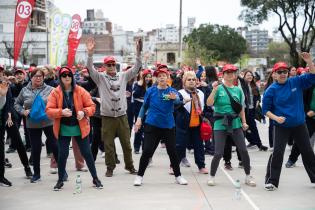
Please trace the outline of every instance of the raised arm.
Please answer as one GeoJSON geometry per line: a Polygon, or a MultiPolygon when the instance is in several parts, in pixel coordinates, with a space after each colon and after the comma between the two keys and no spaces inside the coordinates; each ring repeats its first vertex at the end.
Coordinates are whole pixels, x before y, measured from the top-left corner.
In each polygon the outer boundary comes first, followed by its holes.
{"type": "Polygon", "coordinates": [[[142,40],[140,39],[138,39],[136,45],[136,62],[134,66],[132,68],[125,72],[126,77],[126,81],[130,81],[132,78],[136,77],[142,66],[141,54],[142,50],[142,40]]]}
{"type": "Polygon", "coordinates": [[[203,71],[204,71],[203,65],[202,67],[199,57],[198,59],[197,57],[196,62],[197,67],[198,65],[198,70],[196,74],[196,76],[199,80],[201,76],[203,71]]]}
{"type": "Polygon", "coordinates": [[[93,61],[93,56],[95,48],[95,42],[94,38],[90,37],[87,39],[86,46],[86,47],[88,54],[87,66],[90,76],[96,84],[99,84],[100,78],[100,73],[94,68],[93,61]]]}
{"type": "Polygon", "coordinates": [[[306,62],[310,69],[310,73],[313,74],[315,74],[315,68],[314,64],[312,60],[312,58],[310,54],[311,53],[304,52],[303,51],[300,55],[305,62],[306,62]]]}

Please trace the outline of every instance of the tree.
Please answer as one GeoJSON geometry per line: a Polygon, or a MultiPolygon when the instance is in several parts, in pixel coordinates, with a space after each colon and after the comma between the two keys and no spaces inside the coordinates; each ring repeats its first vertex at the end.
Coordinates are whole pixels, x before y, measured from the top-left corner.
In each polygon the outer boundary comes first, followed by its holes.
{"type": "Polygon", "coordinates": [[[290,54],[289,56],[290,49],[287,43],[285,42],[271,42],[270,44],[269,42],[267,54],[270,60],[270,64],[273,65],[275,62],[280,61],[289,62],[290,60],[290,54]]]}
{"type": "MultiPolygon", "coordinates": [[[[35,46],[35,42],[31,40],[29,41],[27,41],[23,42],[21,49],[20,56],[22,58],[22,62],[23,64],[27,64],[29,62],[30,58],[30,56],[28,52],[30,46],[35,46]]],[[[10,59],[14,59],[14,42],[10,41],[7,41],[3,40],[2,43],[4,44],[5,48],[5,50],[10,59]]]]}
{"type": "Polygon", "coordinates": [[[296,66],[303,65],[305,66],[305,64],[299,57],[297,48],[300,47],[301,51],[309,52],[313,44],[315,37],[314,29],[315,13],[315,0],[241,0],[241,5],[245,7],[240,16],[240,18],[250,25],[259,24],[268,19],[269,16],[273,14],[278,17],[279,24],[278,29],[285,41],[289,46],[290,51],[291,63],[296,66]],[[302,26],[298,26],[300,21],[302,22],[302,26]],[[299,34],[301,37],[299,40],[299,34]]]}
{"type": "Polygon", "coordinates": [[[212,63],[219,60],[226,61],[231,63],[235,63],[240,58],[241,54],[245,53],[247,48],[246,45],[246,40],[233,29],[227,26],[214,25],[208,24],[201,24],[198,29],[194,29],[190,35],[184,37],[184,42],[186,42],[188,46],[186,53],[188,55],[194,60],[197,58],[201,58],[205,63],[212,63]]]}

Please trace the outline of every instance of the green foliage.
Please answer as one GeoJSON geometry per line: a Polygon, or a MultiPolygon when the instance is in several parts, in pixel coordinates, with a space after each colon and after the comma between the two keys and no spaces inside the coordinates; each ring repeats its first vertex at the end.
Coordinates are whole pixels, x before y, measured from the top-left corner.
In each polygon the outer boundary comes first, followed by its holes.
{"type": "Polygon", "coordinates": [[[233,29],[227,26],[214,25],[208,24],[201,24],[198,28],[193,30],[192,33],[184,37],[184,42],[187,42],[188,48],[185,53],[188,59],[192,59],[199,58],[206,64],[214,63],[216,61],[221,60],[226,61],[231,63],[235,63],[240,58],[241,54],[245,53],[247,48],[246,44],[246,40],[233,29]]]}
{"type": "Polygon", "coordinates": [[[297,48],[300,47],[300,51],[309,52],[312,46],[315,39],[315,29],[314,25],[315,21],[315,0],[246,0],[241,0],[241,5],[246,8],[241,12],[240,18],[250,25],[259,24],[268,19],[269,15],[277,15],[279,23],[278,29],[285,41],[289,46],[291,59],[291,63],[296,66],[301,65],[306,65],[299,58],[297,48]],[[301,39],[298,38],[301,36],[301,39]]]}
{"type": "Polygon", "coordinates": [[[289,52],[290,54],[290,49],[287,43],[283,42],[270,42],[268,46],[268,51],[267,53],[270,59],[270,65],[272,65],[278,61],[290,62],[290,57],[289,52]]]}

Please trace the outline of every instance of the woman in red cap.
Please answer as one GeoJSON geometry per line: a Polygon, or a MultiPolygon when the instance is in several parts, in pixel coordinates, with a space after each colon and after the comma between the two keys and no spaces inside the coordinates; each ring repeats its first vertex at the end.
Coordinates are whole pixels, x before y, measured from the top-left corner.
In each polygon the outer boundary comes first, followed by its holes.
{"type": "Polygon", "coordinates": [[[215,153],[211,163],[210,176],[208,182],[208,186],[215,186],[215,175],[221,159],[222,158],[227,137],[230,136],[233,140],[239,152],[240,153],[246,176],[245,183],[250,186],[257,186],[253,178],[250,174],[250,161],[245,142],[244,134],[243,130],[249,129],[246,121],[243,103],[244,105],[244,97],[241,89],[233,84],[237,77],[236,75],[237,69],[234,65],[226,64],[222,69],[224,82],[220,86],[218,82],[213,82],[213,90],[207,100],[207,106],[214,106],[214,116],[215,120],[214,125],[215,153]]]}
{"type": "Polygon", "coordinates": [[[86,162],[93,179],[93,183],[96,188],[104,188],[97,176],[96,170],[89,143],[88,136],[90,131],[89,118],[95,111],[95,105],[92,101],[90,94],[80,86],[75,85],[74,77],[71,69],[67,67],[62,67],[59,72],[60,85],[52,91],[48,99],[46,110],[48,117],[55,120],[53,127],[55,138],[59,139],[57,142],[59,151],[58,162],[58,179],[57,183],[54,187],[54,190],[59,191],[63,186],[63,179],[65,172],[66,163],[69,153],[69,146],[72,136],[75,139],[79,147],[80,151],[86,162]]]}
{"type": "Polygon", "coordinates": [[[134,181],[134,186],[141,186],[142,184],[143,176],[148,165],[161,139],[165,140],[166,148],[170,159],[171,165],[173,168],[176,182],[181,185],[187,185],[187,182],[181,175],[178,158],[176,153],[175,136],[175,123],[173,114],[174,110],[174,104],[180,102],[180,100],[175,89],[168,86],[167,81],[169,77],[169,72],[167,66],[161,64],[154,73],[157,78],[157,84],[148,89],[144,98],[144,109],[139,114],[135,127],[135,131],[139,130],[142,124],[142,120],[144,117],[144,110],[145,110],[149,111],[146,116],[144,128],[144,142],[145,142],[142,155],[140,159],[139,168],[138,173],[134,181]]]}
{"type": "Polygon", "coordinates": [[[311,86],[315,84],[315,67],[309,53],[301,53],[301,56],[310,68],[310,74],[289,78],[287,64],[283,62],[279,62],[274,65],[273,70],[276,75],[276,82],[269,87],[264,94],[263,101],[263,113],[268,117],[274,121],[274,149],[269,159],[265,181],[265,189],[268,191],[273,191],[277,189],[279,185],[279,182],[285,148],[289,138],[293,137],[296,145],[301,152],[303,163],[307,172],[311,182],[315,184],[315,156],[310,144],[310,138],[305,121],[305,115],[303,103],[303,90],[310,88],[311,86]]]}

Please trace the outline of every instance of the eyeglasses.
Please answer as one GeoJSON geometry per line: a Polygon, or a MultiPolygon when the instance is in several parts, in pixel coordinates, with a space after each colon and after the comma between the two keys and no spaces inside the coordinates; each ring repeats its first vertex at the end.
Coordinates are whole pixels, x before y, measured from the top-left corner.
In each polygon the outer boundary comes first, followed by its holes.
{"type": "Polygon", "coordinates": [[[288,74],[288,70],[280,70],[276,72],[278,73],[277,74],[281,75],[282,74],[288,74]]]}
{"type": "Polygon", "coordinates": [[[196,81],[196,79],[194,78],[190,78],[185,81],[196,81]]]}
{"type": "Polygon", "coordinates": [[[72,77],[71,74],[62,74],[61,77],[64,78],[68,77],[72,77]]]}
{"type": "Polygon", "coordinates": [[[115,67],[117,65],[115,64],[106,64],[106,67],[115,67]]]}
{"type": "Polygon", "coordinates": [[[34,78],[40,79],[38,78],[43,78],[43,76],[41,75],[34,75],[34,78]]]}

